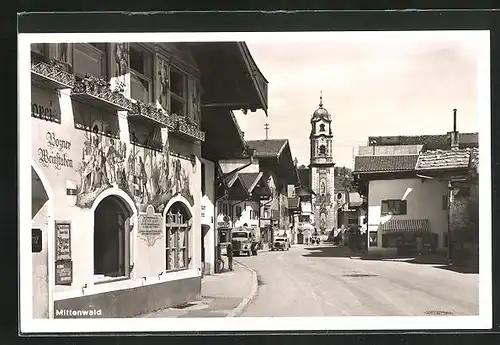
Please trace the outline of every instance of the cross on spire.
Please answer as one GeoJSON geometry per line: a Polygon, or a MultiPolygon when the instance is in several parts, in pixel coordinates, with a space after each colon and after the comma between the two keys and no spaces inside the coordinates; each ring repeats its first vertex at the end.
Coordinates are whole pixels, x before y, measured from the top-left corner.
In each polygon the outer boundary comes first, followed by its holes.
{"type": "Polygon", "coordinates": [[[264,127],[266,134],[266,140],[268,140],[268,138],[269,124],[267,123],[265,123],[264,127]]]}
{"type": "Polygon", "coordinates": [[[323,99],[322,95],[322,91],[320,91],[320,101],[319,106],[322,107],[323,105],[323,104],[322,97],[323,99]]]}

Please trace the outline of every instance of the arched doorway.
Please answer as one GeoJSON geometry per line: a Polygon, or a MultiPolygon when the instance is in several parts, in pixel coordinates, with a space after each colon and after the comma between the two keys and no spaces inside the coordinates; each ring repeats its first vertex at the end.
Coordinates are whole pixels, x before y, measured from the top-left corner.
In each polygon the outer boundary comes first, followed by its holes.
{"type": "Polygon", "coordinates": [[[191,225],[191,220],[192,216],[188,208],[181,202],[178,201],[173,203],[166,213],[166,271],[175,271],[185,269],[187,269],[189,265],[189,237],[191,225]]]}
{"type": "Polygon", "coordinates": [[[48,242],[49,222],[51,214],[51,200],[42,180],[36,170],[32,167],[31,175],[32,177],[32,278],[32,290],[33,298],[32,302],[33,318],[49,318],[51,306],[50,305],[48,254],[48,242]]]}
{"type": "Polygon", "coordinates": [[[104,198],[98,205],[94,212],[94,274],[97,280],[107,277],[128,277],[130,273],[130,231],[131,219],[133,212],[127,204],[119,197],[114,195],[111,195],[104,198]]]}

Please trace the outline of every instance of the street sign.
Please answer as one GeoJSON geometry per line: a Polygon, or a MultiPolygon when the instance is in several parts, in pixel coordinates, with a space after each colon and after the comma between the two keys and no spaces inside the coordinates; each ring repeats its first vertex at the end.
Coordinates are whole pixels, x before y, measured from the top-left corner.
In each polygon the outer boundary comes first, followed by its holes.
{"type": "Polygon", "coordinates": [[[287,192],[287,197],[290,198],[295,198],[295,186],[293,185],[288,185],[287,188],[288,194],[287,192]]]}

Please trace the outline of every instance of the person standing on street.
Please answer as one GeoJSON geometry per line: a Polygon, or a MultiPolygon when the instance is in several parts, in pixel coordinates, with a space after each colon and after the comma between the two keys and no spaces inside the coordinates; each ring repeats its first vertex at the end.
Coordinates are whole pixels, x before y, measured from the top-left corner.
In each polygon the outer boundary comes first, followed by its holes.
{"type": "Polygon", "coordinates": [[[227,246],[227,251],[228,265],[228,269],[231,271],[233,271],[233,256],[232,245],[230,242],[227,246]]]}

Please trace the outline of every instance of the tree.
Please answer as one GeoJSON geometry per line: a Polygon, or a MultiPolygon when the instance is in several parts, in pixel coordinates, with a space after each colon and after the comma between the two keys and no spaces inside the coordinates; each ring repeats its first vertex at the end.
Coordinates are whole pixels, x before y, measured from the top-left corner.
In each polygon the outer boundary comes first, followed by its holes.
{"type": "Polygon", "coordinates": [[[354,190],[353,185],[353,177],[352,170],[346,167],[336,167],[338,166],[334,167],[335,181],[335,190],[350,192],[354,190]]]}

